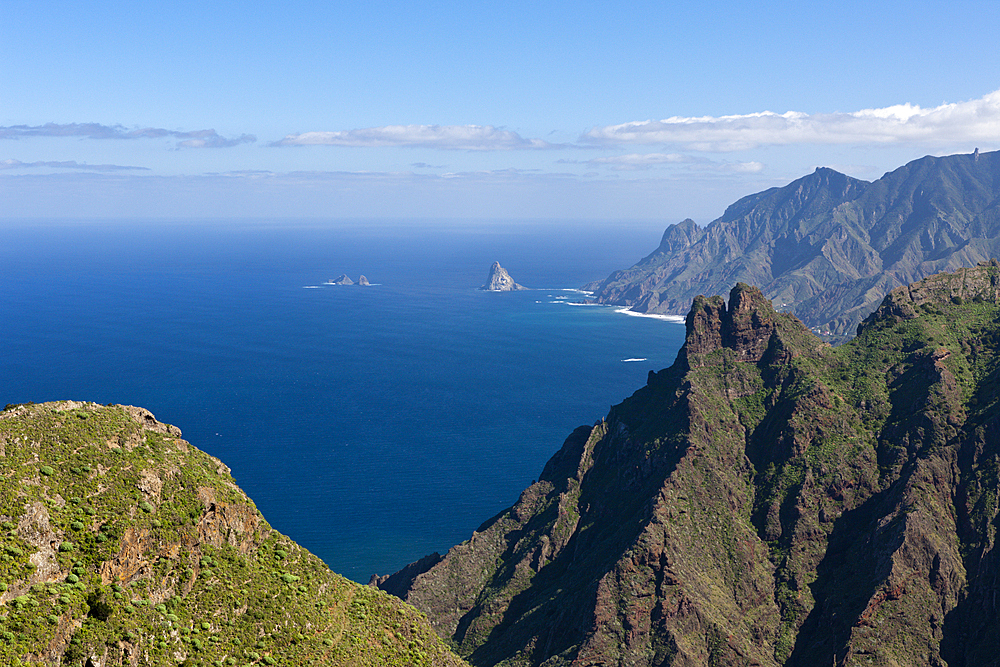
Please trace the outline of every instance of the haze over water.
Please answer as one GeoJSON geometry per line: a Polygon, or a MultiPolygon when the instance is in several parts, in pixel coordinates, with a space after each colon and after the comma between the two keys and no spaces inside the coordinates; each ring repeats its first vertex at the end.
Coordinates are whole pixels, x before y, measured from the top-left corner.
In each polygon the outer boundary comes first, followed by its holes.
{"type": "Polygon", "coordinates": [[[181,428],[186,440],[223,460],[272,525],[319,555],[336,571],[360,582],[467,539],[481,523],[514,502],[574,427],[594,422],[644,383],[648,372],[671,364],[683,340],[682,324],[616,314],[612,308],[566,306],[581,295],[567,290],[631,264],[657,246],[659,230],[567,223],[485,229],[482,225],[425,225],[396,221],[360,224],[161,223],[133,222],[108,224],[27,223],[9,226],[0,249],[2,334],[0,404],[67,399],[140,405],[181,428]],[[477,291],[495,260],[532,291],[496,294],[477,291]],[[342,273],[371,280],[371,288],[322,285],[342,273]]]}

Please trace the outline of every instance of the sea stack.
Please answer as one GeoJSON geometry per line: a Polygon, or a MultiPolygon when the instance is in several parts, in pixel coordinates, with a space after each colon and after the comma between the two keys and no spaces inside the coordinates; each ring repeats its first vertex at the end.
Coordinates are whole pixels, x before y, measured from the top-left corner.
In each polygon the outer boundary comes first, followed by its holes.
{"type": "Polygon", "coordinates": [[[354,283],[346,274],[342,274],[337,278],[328,282],[328,284],[345,285],[353,285],[354,283]]]}
{"type": "Polygon", "coordinates": [[[500,266],[499,262],[494,262],[490,270],[487,283],[479,288],[480,290],[487,291],[511,291],[528,289],[514,281],[505,269],[500,266]]]}
{"type": "Polygon", "coordinates": [[[359,279],[358,280],[357,285],[362,286],[370,286],[370,284],[368,280],[364,275],[360,275],[359,279]]]}

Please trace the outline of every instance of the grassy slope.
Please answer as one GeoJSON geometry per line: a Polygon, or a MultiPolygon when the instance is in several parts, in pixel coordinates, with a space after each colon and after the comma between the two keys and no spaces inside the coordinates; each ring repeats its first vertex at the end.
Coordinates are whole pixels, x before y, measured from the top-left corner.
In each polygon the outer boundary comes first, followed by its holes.
{"type": "Polygon", "coordinates": [[[9,407],[0,416],[0,622],[0,664],[139,665],[462,665],[438,638],[420,612],[375,589],[360,586],[329,571],[321,561],[269,526],[220,461],[184,442],[178,429],[159,423],[144,409],[67,402],[9,407]]]}

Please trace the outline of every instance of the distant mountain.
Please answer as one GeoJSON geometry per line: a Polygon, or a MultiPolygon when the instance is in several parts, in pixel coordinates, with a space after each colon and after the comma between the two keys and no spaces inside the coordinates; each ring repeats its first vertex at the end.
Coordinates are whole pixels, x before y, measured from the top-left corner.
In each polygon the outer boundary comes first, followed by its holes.
{"type": "Polygon", "coordinates": [[[1000,152],[978,154],[921,158],[868,183],[823,167],[785,186],[742,198],[727,209],[723,216],[702,229],[689,219],[666,228],[659,248],[635,265],[588,286],[598,303],[625,305],[642,313],[683,314],[695,296],[723,292],[738,281],[756,285],[782,309],[796,314],[806,325],[840,335],[850,335],[889,290],[935,273],[970,266],[1000,255],[1000,152]]]}
{"type": "MultiPolygon", "coordinates": [[[[726,303],[720,296],[696,298],[686,318],[686,341],[672,367],[649,375],[648,383],[596,424],[576,429],[513,506],[488,520],[465,542],[373,583],[424,610],[433,626],[475,666],[592,667],[684,667],[898,665],[910,667],[971,667],[996,664],[1000,649],[1000,615],[997,600],[1000,554],[997,533],[1000,508],[1000,264],[993,262],[894,289],[848,343],[833,348],[812,334],[793,315],[776,312],[758,289],[738,283],[726,303]]],[[[834,186],[821,197],[848,196],[857,183],[829,173],[820,175],[834,186]]]]}

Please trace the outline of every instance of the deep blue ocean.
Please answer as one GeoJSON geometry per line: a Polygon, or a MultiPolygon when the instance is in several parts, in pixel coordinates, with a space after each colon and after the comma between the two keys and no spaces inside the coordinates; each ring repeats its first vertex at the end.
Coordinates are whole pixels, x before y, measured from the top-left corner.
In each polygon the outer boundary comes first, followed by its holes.
{"type": "Polygon", "coordinates": [[[9,222],[0,227],[0,404],[67,399],[140,405],[181,428],[186,440],[223,460],[272,525],[323,558],[332,569],[360,582],[467,539],[480,524],[514,502],[576,425],[591,424],[644,383],[648,372],[671,365],[683,340],[683,324],[617,314],[613,308],[566,305],[581,294],[566,291],[630,265],[657,246],[662,229],[577,223],[522,224],[379,222],[185,223],[9,222]],[[495,260],[532,291],[505,293],[478,292],[495,260]],[[370,288],[322,285],[342,273],[371,280],[370,288]]]}

